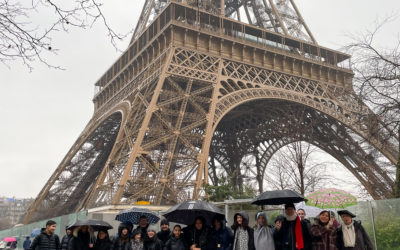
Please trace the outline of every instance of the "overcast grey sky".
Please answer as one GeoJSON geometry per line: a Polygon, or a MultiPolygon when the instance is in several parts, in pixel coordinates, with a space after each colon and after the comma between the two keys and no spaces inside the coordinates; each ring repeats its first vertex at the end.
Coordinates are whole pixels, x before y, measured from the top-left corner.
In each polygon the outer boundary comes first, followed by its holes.
{"type": "MultiPolygon", "coordinates": [[[[50,56],[50,62],[65,67],[63,71],[50,69],[38,63],[32,72],[18,62],[10,64],[10,69],[0,64],[0,177],[0,196],[35,197],[41,189],[79,135],[92,115],[93,109],[92,99],[94,92],[94,83],[120,55],[111,45],[102,26],[97,24],[91,30],[72,30],[68,33],[58,33],[53,40],[53,48],[59,49],[58,56],[50,56]]],[[[344,35],[372,28],[377,18],[400,12],[400,0],[337,0],[333,1],[313,0],[297,0],[296,2],[303,16],[320,45],[336,49],[345,45],[348,40],[344,35]]],[[[144,0],[115,0],[105,1],[104,10],[111,25],[122,33],[134,28],[142,7],[144,0]]],[[[384,46],[391,46],[399,36],[400,18],[388,25],[381,34],[380,43],[384,46]]],[[[125,49],[130,39],[130,37],[120,44],[120,49],[125,49]]]]}

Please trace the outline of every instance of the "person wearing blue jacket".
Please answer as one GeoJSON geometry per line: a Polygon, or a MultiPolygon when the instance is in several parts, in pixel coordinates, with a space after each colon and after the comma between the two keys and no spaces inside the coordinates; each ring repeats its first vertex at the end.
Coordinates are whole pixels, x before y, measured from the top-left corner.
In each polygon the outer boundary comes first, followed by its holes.
{"type": "Polygon", "coordinates": [[[29,236],[28,235],[23,243],[23,249],[26,250],[30,249],[31,241],[29,236]]]}

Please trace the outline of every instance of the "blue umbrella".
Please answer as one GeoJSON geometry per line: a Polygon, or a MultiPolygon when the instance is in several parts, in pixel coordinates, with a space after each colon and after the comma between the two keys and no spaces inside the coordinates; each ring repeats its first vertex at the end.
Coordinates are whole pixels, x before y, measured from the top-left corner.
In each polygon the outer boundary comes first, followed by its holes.
{"type": "Polygon", "coordinates": [[[36,228],[32,230],[31,234],[31,238],[35,238],[36,236],[40,234],[41,230],[40,228],[36,228]]]}
{"type": "Polygon", "coordinates": [[[133,224],[138,224],[139,222],[140,217],[145,216],[147,217],[148,221],[149,224],[153,224],[157,223],[160,219],[160,217],[150,210],[145,208],[138,208],[134,207],[132,208],[127,210],[123,210],[118,213],[115,219],[122,222],[126,223],[129,222],[133,224]]]}

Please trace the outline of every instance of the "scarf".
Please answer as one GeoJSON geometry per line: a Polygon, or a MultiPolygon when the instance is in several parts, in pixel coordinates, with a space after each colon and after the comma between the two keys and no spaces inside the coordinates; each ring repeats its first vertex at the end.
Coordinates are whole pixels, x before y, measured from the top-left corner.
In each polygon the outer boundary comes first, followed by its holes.
{"type": "Polygon", "coordinates": [[[304,247],[303,237],[301,223],[300,219],[297,215],[295,227],[296,245],[296,249],[303,249],[304,247]]]}
{"type": "Polygon", "coordinates": [[[241,227],[239,227],[236,232],[234,245],[234,250],[248,250],[248,246],[249,236],[247,230],[246,230],[241,227]]]}
{"type": "Polygon", "coordinates": [[[355,234],[354,223],[352,220],[351,224],[347,225],[343,225],[342,227],[343,235],[344,247],[355,247],[355,243],[356,239],[355,234]]]}

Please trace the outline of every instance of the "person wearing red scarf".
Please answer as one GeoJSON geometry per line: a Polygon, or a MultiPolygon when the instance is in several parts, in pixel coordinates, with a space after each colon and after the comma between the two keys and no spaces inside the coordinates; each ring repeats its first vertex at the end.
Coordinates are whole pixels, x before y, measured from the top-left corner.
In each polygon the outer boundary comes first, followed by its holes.
{"type": "Polygon", "coordinates": [[[312,238],[307,227],[306,223],[300,220],[300,219],[296,212],[294,204],[290,203],[285,205],[285,217],[282,223],[278,224],[275,229],[274,235],[274,239],[279,247],[276,250],[312,250],[312,238]]]}

